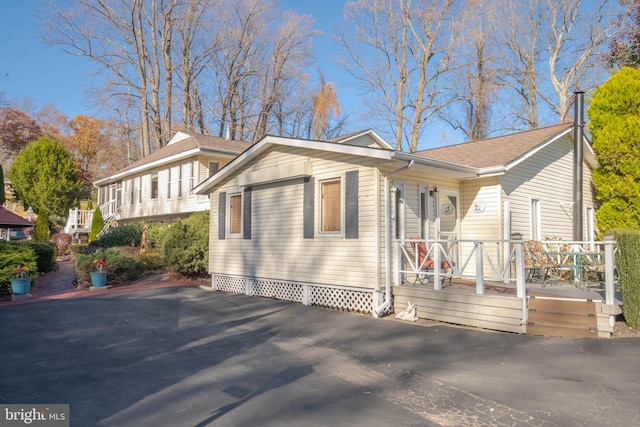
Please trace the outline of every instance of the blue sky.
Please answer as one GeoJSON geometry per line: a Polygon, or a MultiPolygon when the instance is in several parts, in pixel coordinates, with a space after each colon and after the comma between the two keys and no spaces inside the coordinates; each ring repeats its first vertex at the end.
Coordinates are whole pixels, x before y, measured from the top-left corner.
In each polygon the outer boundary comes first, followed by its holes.
{"type": "Polygon", "coordinates": [[[87,114],[87,108],[83,106],[84,92],[91,80],[90,75],[92,67],[88,60],[71,56],[63,52],[57,47],[49,47],[39,40],[41,26],[35,14],[42,2],[38,0],[0,0],[0,91],[4,91],[9,100],[31,98],[36,104],[36,108],[46,104],[53,104],[61,111],[71,117],[80,114],[87,114]]]}
{"type": "MultiPolygon", "coordinates": [[[[84,102],[88,88],[92,86],[92,73],[96,68],[87,58],[75,57],[64,52],[57,46],[47,46],[39,38],[42,28],[36,15],[44,2],[40,0],[0,0],[0,91],[4,91],[9,100],[28,98],[33,99],[36,109],[47,104],[52,104],[71,119],[80,114],[98,114],[84,102]]],[[[279,0],[283,9],[291,9],[301,14],[311,15],[316,22],[315,28],[324,32],[314,42],[317,60],[310,72],[314,79],[319,66],[328,81],[334,82],[344,112],[351,112],[352,120],[356,120],[357,112],[353,112],[350,106],[356,98],[354,89],[348,82],[348,76],[337,67],[331,60],[335,47],[331,39],[333,27],[342,20],[342,12],[345,2],[340,0],[309,1],[291,0],[279,0]]]]}

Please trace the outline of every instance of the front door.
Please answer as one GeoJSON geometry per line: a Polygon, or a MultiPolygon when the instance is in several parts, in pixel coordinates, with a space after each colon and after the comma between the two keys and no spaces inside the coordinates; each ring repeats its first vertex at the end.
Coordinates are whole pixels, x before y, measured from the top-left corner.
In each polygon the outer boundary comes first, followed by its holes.
{"type": "Polygon", "coordinates": [[[456,241],[460,239],[459,230],[459,193],[447,190],[440,190],[438,193],[438,199],[436,217],[436,237],[441,243],[448,257],[459,266],[459,254],[457,248],[456,241]]]}

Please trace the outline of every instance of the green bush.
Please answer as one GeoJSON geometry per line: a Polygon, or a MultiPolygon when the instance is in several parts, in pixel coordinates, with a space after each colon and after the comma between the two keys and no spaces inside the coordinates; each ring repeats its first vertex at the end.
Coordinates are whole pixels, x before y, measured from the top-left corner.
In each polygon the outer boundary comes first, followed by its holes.
{"type": "Polygon", "coordinates": [[[618,276],[622,294],[623,306],[623,314],[627,325],[637,329],[640,328],[640,263],[637,262],[640,258],[640,231],[629,229],[616,229],[615,236],[617,242],[618,252],[616,256],[616,262],[618,269],[618,276]]]}
{"type": "Polygon", "coordinates": [[[78,253],[75,258],[75,268],[79,283],[83,286],[88,286],[90,283],[90,272],[97,271],[94,261],[98,259],[104,260],[106,264],[107,280],[107,284],[116,284],[125,283],[137,280],[144,275],[146,268],[144,262],[139,258],[137,250],[131,250],[131,247],[115,247],[111,248],[99,248],[93,253],[86,254],[82,253],[78,253]]]}
{"type": "Polygon", "coordinates": [[[131,225],[124,225],[113,228],[99,238],[99,245],[105,248],[121,246],[130,246],[139,247],[140,245],[142,233],[142,224],[133,224],[131,225]]]}
{"type": "Polygon", "coordinates": [[[140,256],[140,260],[145,264],[146,270],[151,271],[159,271],[163,270],[166,266],[165,260],[162,251],[159,249],[152,248],[141,251],[140,256]]]}
{"type": "Polygon", "coordinates": [[[38,212],[38,216],[36,220],[34,230],[32,236],[32,240],[40,242],[49,242],[50,237],[49,215],[46,209],[42,209],[38,212]]]}
{"type": "Polygon", "coordinates": [[[68,248],[69,253],[73,255],[75,255],[79,253],[83,253],[83,252],[88,245],[87,243],[72,243],[68,248]]]}
{"type": "Polygon", "coordinates": [[[89,243],[98,239],[97,235],[101,232],[104,226],[104,220],[100,208],[96,208],[93,213],[91,226],[89,235],[88,239],[89,243]]]}
{"type": "Polygon", "coordinates": [[[203,277],[207,275],[208,268],[209,226],[209,212],[198,212],[183,220],[178,220],[170,227],[165,236],[163,243],[163,249],[167,266],[171,269],[185,276],[192,277],[203,277]]]}
{"type": "Polygon", "coordinates": [[[39,273],[46,273],[54,270],[56,265],[57,247],[55,243],[49,242],[43,242],[31,241],[24,244],[30,247],[36,255],[37,261],[37,269],[39,273]]]}
{"type": "Polygon", "coordinates": [[[147,223],[147,244],[148,248],[152,248],[161,249],[164,238],[169,229],[167,224],[155,222],[147,223]]]}
{"type": "Polygon", "coordinates": [[[10,294],[10,280],[14,277],[16,268],[23,266],[27,266],[31,274],[37,274],[37,258],[33,249],[25,243],[16,243],[0,240],[0,265],[0,293],[5,295],[10,294]]]}

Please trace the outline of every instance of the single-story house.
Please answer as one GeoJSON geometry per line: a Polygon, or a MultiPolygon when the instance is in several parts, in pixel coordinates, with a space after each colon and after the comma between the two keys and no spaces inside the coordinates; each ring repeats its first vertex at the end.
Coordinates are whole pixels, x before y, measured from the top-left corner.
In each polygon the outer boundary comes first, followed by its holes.
{"type": "MultiPolygon", "coordinates": [[[[524,239],[557,238],[571,240],[572,234],[574,132],[572,124],[566,123],[506,136],[427,150],[411,154],[394,150],[373,131],[364,131],[327,141],[320,141],[268,136],[251,146],[192,191],[198,196],[209,196],[211,216],[209,268],[213,289],[282,299],[379,315],[390,309],[389,284],[399,285],[407,278],[403,271],[407,258],[407,243],[414,237],[436,245],[435,259],[445,259],[455,266],[468,265],[465,255],[477,241],[509,241],[513,233],[521,233],[524,239]]],[[[588,140],[583,137],[583,199],[585,240],[593,240],[595,235],[592,170],[598,166],[588,140]]],[[[471,275],[479,264],[471,261],[471,275]]],[[[502,257],[499,252],[488,257],[502,257]]]]}

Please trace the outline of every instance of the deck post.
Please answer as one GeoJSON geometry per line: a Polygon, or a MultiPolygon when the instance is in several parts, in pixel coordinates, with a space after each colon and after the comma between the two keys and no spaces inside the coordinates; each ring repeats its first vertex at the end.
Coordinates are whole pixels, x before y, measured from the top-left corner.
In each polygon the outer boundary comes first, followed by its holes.
{"type": "Polygon", "coordinates": [[[475,247],[476,259],[476,273],[475,271],[476,279],[476,294],[481,295],[485,293],[484,283],[483,262],[483,245],[479,241],[474,242],[475,247]]]}
{"type": "Polygon", "coordinates": [[[441,269],[442,264],[441,249],[440,242],[436,241],[433,246],[434,264],[434,290],[442,290],[441,269]]]}
{"type": "Polygon", "coordinates": [[[526,288],[524,269],[524,246],[523,241],[514,241],[515,257],[516,286],[517,294],[517,298],[526,298],[526,288]]]}
{"type": "Polygon", "coordinates": [[[605,259],[605,303],[608,305],[615,305],[614,273],[614,244],[613,235],[606,234],[604,239],[605,259]]]}

